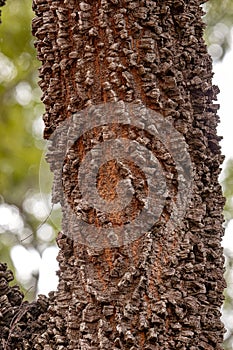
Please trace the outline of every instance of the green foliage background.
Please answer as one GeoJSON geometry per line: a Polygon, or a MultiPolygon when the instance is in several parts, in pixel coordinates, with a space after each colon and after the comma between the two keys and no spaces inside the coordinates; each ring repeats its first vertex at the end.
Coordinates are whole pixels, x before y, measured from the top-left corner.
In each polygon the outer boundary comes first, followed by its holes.
{"type": "MultiPolygon", "coordinates": [[[[17,212],[23,223],[20,230],[11,230],[7,227],[1,226],[0,218],[0,260],[8,263],[9,267],[15,271],[15,267],[10,252],[15,245],[22,244],[27,249],[33,249],[41,255],[47,247],[55,244],[55,237],[59,227],[60,215],[58,210],[53,210],[52,214],[47,221],[53,231],[53,235],[43,239],[38,233],[46,217],[38,215],[25,205],[27,200],[36,201],[40,192],[44,193],[44,198],[48,198],[51,186],[51,177],[49,171],[41,160],[44,156],[43,152],[45,145],[42,136],[41,120],[44,108],[40,100],[41,92],[37,84],[37,70],[39,65],[33,44],[34,40],[31,34],[31,20],[33,16],[31,8],[31,0],[8,0],[6,5],[2,9],[2,23],[0,27],[0,170],[0,208],[5,205],[17,212]],[[38,174],[42,176],[43,188],[40,188],[38,174]]],[[[205,19],[207,26],[205,35],[207,43],[215,60],[221,60],[230,46],[230,33],[233,22],[233,0],[210,0],[204,7],[207,12],[205,19]]],[[[223,179],[223,188],[227,200],[225,209],[226,225],[233,217],[233,160],[229,160],[223,179]]],[[[26,294],[28,299],[34,298],[37,290],[38,271],[35,271],[27,282],[20,280],[20,275],[15,283],[20,284],[24,291],[34,285],[34,290],[26,294]]],[[[226,252],[226,277],[228,281],[232,273],[233,253],[226,252]]],[[[230,284],[226,292],[225,310],[233,310],[233,295],[230,284]]],[[[228,332],[225,344],[225,350],[233,349],[233,329],[228,332]]]]}
{"type": "Polygon", "coordinates": [[[205,32],[206,41],[209,47],[214,60],[222,60],[229,48],[231,43],[231,30],[233,23],[233,0],[209,0],[204,6],[206,13],[205,20],[207,24],[206,33],[205,32]]]}
{"type": "MultiPolygon", "coordinates": [[[[2,23],[0,27],[0,170],[0,203],[17,212],[23,222],[23,228],[17,232],[17,230],[10,231],[8,227],[1,226],[0,219],[0,257],[1,261],[7,262],[10,268],[15,269],[10,253],[13,246],[23,244],[27,249],[39,251],[40,256],[49,245],[54,245],[55,232],[59,226],[59,215],[55,210],[47,222],[54,228],[54,234],[51,239],[43,241],[38,235],[38,227],[43,224],[43,217],[36,215],[26,207],[25,203],[29,200],[39,196],[40,191],[45,192],[45,199],[50,191],[50,181],[43,182],[43,189],[39,184],[39,173],[44,179],[52,177],[42,160],[44,153],[45,143],[42,138],[42,130],[41,125],[44,108],[40,100],[41,92],[37,84],[39,63],[36,57],[31,30],[31,22],[33,15],[30,0],[8,0],[6,4],[2,9],[2,23]]],[[[34,297],[37,290],[38,272],[35,272],[31,279],[25,282],[19,279],[16,283],[21,285],[24,291],[32,286],[35,286],[26,296],[30,299],[34,297]]]]}

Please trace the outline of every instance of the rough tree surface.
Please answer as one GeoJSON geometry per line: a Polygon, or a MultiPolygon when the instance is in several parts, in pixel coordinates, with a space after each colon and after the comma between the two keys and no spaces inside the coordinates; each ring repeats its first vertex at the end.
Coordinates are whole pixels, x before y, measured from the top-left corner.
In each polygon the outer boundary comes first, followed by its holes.
{"type": "MultiPolygon", "coordinates": [[[[64,171],[61,175],[64,185],[64,193],[57,191],[57,184],[54,185],[53,202],[60,201],[63,206],[63,232],[58,235],[57,242],[60,248],[58,259],[60,266],[58,291],[50,293],[49,298],[41,296],[34,303],[24,303],[22,293],[15,287],[9,287],[12,276],[4,264],[0,265],[0,323],[2,340],[0,349],[73,350],[117,349],[180,350],[222,350],[224,328],[219,317],[225,283],[223,277],[223,257],[220,242],[222,234],[222,211],[224,202],[218,180],[222,159],[216,130],[218,105],[213,103],[219,90],[212,83],[212,64],[203,40],[202,1],[194,0],[141,1],[137,0],[70,0],[66,1],[34,0],[33,6],[36,16],[33,22],[33,32],[37,39],[36,44],[39,59],[42,63],[40,70],[40,85],[46,110],[44,117],[45,127],[44,137],[48,140],[62,122],[84,108],[110,102],[124,101],[128,103],[140,102],[149,109],[156,111],[169,121],[184,137],[188,145],[193,168],[192,195],[184,218],[175,229],[169,232],[165,230],[166,217],[170,215],[169,198],[160,221],[153,230],[127,245],[116,248],[94,249],[80,243],[72,237],[72,227],[68,224],[66,196],[70,206],[74,205],[78,191],[74,189],[77,181],[74,163],[76,154],[88,148],[85,138],[73,150],[72,156],[66,155],[64,171]]],[[[103,191],[103,196],[113,196],[103,170],[99,175],[99,186],[103,191]]],[[[115,164],[109,163],[106,169],[112,177],[112,182],[117,182],[115,164]]],[[[165,155],[162,162],[165,170],[169,169],[169,160],[165,155]]],[[[56,169],[56,158],[49,158],[52,170],[56,169]]],[[[98,138],[97,131],[92,136],[94,141],[98,138]]],[[[131,209],[138,210],[138,201],[131,209]]]]}

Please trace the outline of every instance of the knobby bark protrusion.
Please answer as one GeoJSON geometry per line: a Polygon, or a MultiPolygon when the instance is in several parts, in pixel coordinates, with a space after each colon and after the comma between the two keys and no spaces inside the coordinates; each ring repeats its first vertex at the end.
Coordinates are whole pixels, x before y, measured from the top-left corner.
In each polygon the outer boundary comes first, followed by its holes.
{"type": "MultiPolygon", "coordinates": [[[[57,241],[60,249],[58,259],[60,265],[58,290],[47,299],[40,298],[33,305],[43,305],[35,318],[30,310],[26,310],[17,326],[21,330],[30,327],[32,333],[18,338],[9,336],[9,321],[4,321],[10,348],[23,349],[139,349],[190,349],[222,349],[224,328],[219,317],[225,283],[223,277],[223,257],[220,242],[223,233],[222,222],[222,211],[224,202],[218,180],[222,160],[216,128],[219,119],[217,115],[218,105],[213,103],[219,90],[212,83],[212,63],[203,40],[202,1],[174,1],[104,0],[68,1],[34,0],[33,6],[36,16],[33,22],[33,32],[37,39],[36,46],[39,60],[43,63],[40,69],[40,85],[46,110],[44,117],[46,139],[52,139],[54,153],[49,155],[48,160],[54,173],[53,201],[61,203],[63,211],[63,232],[58,235],[57,241]],[[161,116],[173,126],[186,142],[192,165],[192,193],[183,218],[174,227],[166,225],[172,214],[172,194],[176,196],[179,170],[174,170],[174,157],[170,157],[166,149],[162,149],[155,137],[150,138],[144,129],[122,130],[120,137],[143,143],[147,148],[156,149],[161,166],[164,171],[169,194],[166,198],[165,208],[155,226],[148,232],[124,246],[95,248],[81,243],[76,239],[74,223],[70,218],[70,207],[74,210],[80,205],[77,170],[85,154],[104,140],[106,130],[97,128],[94,119],[91,132],[83,135],[71,146],[65,134],[72,134],[69,123],[78,112],[90,110],[107,103],[142,105],[161,116]],[[56,130],[61,130],[61,135],[53,139],[56,130]],[[62,169],[57,165],[61,160],[63,165],[62,169]]],[[[146,182],[138,169],[130,164],[120,168],[118,163],[110,161],[99,170],[97,184],[102,197],[111,202],[115,197],[119,174],[125,171],[137,188],[144,188],[144,192],[138,192],[138,197],[148,194],[146,182]],[[141,187],[136,181],[141,175],[141,187]]],[[[92,229],[98,231],[101,221],[94,211],[82,209],[81,214],[97,226],[92,229]]],[[[102,225],[116,224],[124,226],[129,216],[109,217],[102,225]]],[[[133,214],[141,210],[140,202],[135,200],[131,206],[133,214]]],[[[106,137],[112,132],[117,139],[117,128],[114,121],[106,137]]],[[[19,305],[12,312],[12,318],[20,309],[19,305]]]]}

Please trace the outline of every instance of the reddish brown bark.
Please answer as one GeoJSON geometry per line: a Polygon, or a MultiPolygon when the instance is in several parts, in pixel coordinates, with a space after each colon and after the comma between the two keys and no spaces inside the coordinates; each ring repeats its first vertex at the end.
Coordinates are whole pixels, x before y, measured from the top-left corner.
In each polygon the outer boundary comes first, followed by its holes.
{"type": "MultiPolygon", "coordinates": [[[[141,103],[150,110],[159,112],[165,120],[169,120],[176,130],[182,134],[187,143],[193,170],[192,196],[183,220],[173,229],[167,230],[166,223],[171,214],[170,198],[166,198],[166,209],[153,229],[139,238],[122,247],[97,249],[79,243],[75,238],[75,231],[69,216],[69,206],[75,207],[77,176],[75,172],[74,158],[69,148],[67,155],[61,153],[67,149],[63,138],[55,138],[54,144],[58,151],[56,157],[50,157],[51,168],[55,174],[53,201],[60,201],[63,207],[63,233],[59,234],[57,241],[60,248],[58,259],[60,265],[58,290],[47,300],[39,298],[20,318],[19,329],[37,332],[27,337],[22,332],[23,341],[8,335],[9,349],[136,349],[206,349],[222,349],[224,328],[220,320],[220,312],[225,284],[223,277],[223,259],[221,245],[223,200],[218,179],[222,158],[216,132],[218,105],[213,103],[218,89],[212,85],[212,65],[203,38],[203,29],[201,1],[144,1],[134,0],[66,1],[34,0],[33,5],[36,15],[33,24],[33,32],[37,38],[36,46],[42,66],[40,70],[40,84],[46,109],[45,118],[45,138],[49,139],[63,122],[88,106],[112,102],[141,103]],[[61,175],[57,164],[59,156],[64,158],[65,166],[61,175]],[[39,310],[36,315],[33,305],[42,305],[39,310]]],[[[118,182],[115,164],[108,164],[99,176],[99,187],[106,196],[114,197],[115,189],[108,191],[109,184],[103,174],[108,171],[112,183],[118,182]]],[[[87,140],[83,139],[71,151],[79,157],[87,149],[87,140]]],[[[166,171],[172,169],[171,158],[164,157],[161,163],[166,171]]],[[[7,321],[5,339],[11,327],[7,321]]],[[[9,299],[10,288],[3,294],[9,299]]],[[[91,139],[98,139],[97,129],[91,139]]],[[[12,316],[19,310],[18,306],[12,312],[12,316]]],[[[163,154],[158,154],[161,160],[163,154]]]]}

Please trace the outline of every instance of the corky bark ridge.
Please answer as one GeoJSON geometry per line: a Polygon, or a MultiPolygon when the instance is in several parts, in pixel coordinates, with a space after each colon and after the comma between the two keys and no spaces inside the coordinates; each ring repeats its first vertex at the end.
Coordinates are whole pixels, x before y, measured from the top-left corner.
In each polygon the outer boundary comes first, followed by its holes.
{"type": "MultiPolygon", "coordinates": [[[[178,229],[166,235],[161,227],[130,245],[118,249],[95,251],[73,243],[72,239],[64,237],[58,241],[62,248],[59,254],[60,280],[58,291],[58,310],[67,323],[67,335],[69,339],[69,349],[105,349],[109,348],[136,349],[221,349],[223,329],[220,319],[220,307],[225,284],[222,277],[223,269],[222,249],[220,245],[223,200],[217,178],[222,160],[216,132],[218,106],[211,101],[216,99],[217,88],[211,84],[212,64],[202,37],[203,33],[201,2],[193,1],[103,1],[87,2],[33,1],[37,16],[33,25],[37,41],[38,58],[42,61],[40,86],[44,92],[43,101],[46,107],[45,122],[45,138],[49,137],[62,121],[87,106],[122,100],[128,102],[139,101],[172,121],[177,130],[183,134],[190,148],[194,172],[193,196],[185,219],[178,229]]],[[[63,194],[57,190],[56,171],[56,158],[49,161],[55,174],[54,201],[64,201],[63,194]]],[[[63,206],[65,234],[72,238],[72,227],[69,232],[67,208],[63,206]]],[[[63,183],[77,183],[74,175],[63,173],[63,183]]],[[[72,193],[65,194],[70,198],[72,193]]]]}
{"type": "MultiPolygon", "coordinates": [[[[193,169],[193,192],[185,217],[174,230],[165,230],[166,214],[152,231],[130,244],[119,248],[95,249],[80,244],[73,238],[73,227],[69,224],[68,205],[74,204],[77,194],[75,190],[76,174],[65,171],[61,174],[57,165],[58,158],[65,156],[64,161],[71,159],[71,166],[75,161],[74,153],[61,154],[60,149],[66,150],[67,146],[61,136],[56,157],[48,158],[55,176],[53,195],[53,202],[60,201],[63,207],[63,232],[58,235],[59,254],[58,259],[60,265],[58,290],[49,299],[49,310],[40,316],[48,328],[38,333],[37,339],[31,341],[37,349],[131,349],[179,349],[184,350],[209,349],[222,349],[224,328],[219,317],[225,283],[223,277],[223,257],[220,242],[223,233],[222,222],[222,211],[224,202],[218,180],[222,160],[216,128],[219,119],[217,113],[218,105],[213,103],[219,90],[212,84],[212,64],[203,40],[202,1],[148,1],[130,0],[66,1],[34,0],[33,4],[36,16],[33,22],[33,33],[37,37],[36,48],[42,65],[40,71],[40,84],[46,109],[45,118],[45,138],[49,139],[61,123],[86,107],[111,102],[143,103],[146,107],[159,113],[183,135],[189,148],[193,169]],[[61,181],[64,185],[64,192],[60,191],[61,181]],[[73,193],[70,184],[74,184],[73,193]]],[[[169,170],[170,164],[168,158],[164,157],[163,162],[169,170]]],[[[82,146],[74,148],[78,158],[82,146]]],[[[84,140],[82,148],[88,147],[89,140],[84,140]]]]}

